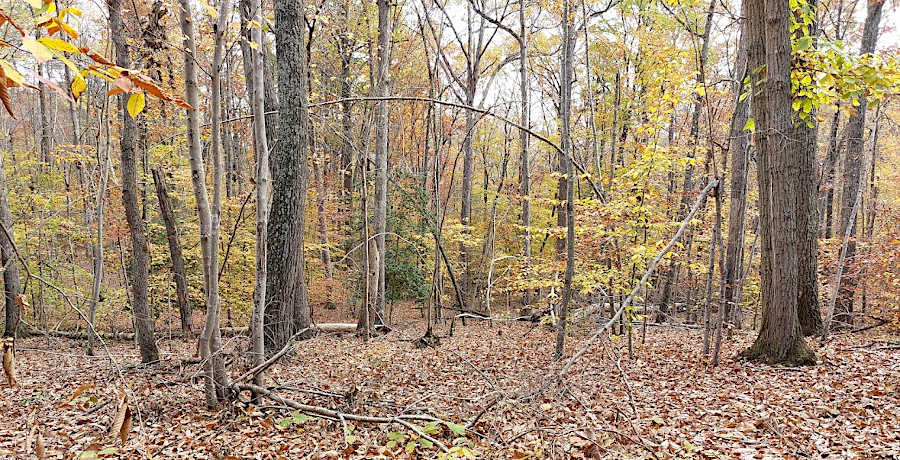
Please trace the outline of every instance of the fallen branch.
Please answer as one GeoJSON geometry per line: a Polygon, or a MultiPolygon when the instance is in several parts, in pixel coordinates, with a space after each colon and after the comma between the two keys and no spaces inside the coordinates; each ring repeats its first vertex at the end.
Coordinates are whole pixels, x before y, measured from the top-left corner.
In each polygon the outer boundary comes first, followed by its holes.
{"type": "Polygon", "coordinates": [[[401,415],[390,417],[368,416],[346,413],[323,407],[304,404],[285,398],[263,387],[246,383],[232,384],[233,388],[239,391],[249,391],[266,397],[282,405],[310,415],[342,420],[349,420],[364,423],[374,423],[378,424],[391,423],[398,423],[408,428],[419,436],[435,444],[445,453],[450,451],[443,443],[425,433],[416,426],[411,424],[408,420],[436,421],[440,420],[430,416],[412,415],[401,415]]]}

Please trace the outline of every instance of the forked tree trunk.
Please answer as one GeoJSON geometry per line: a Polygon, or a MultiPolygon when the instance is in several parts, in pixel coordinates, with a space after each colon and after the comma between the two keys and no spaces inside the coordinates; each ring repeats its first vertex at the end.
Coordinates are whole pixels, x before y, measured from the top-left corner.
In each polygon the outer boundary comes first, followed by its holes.
{"type": "MultiPolygon", "coordinates": [[[[205,167],[200,142],[199,115],[196,110],[186,110],[189,157],[194,195],[198,211],[201,249],[207,312],[205,324],[199,339],[199,354],[204,363],[204,393],[207,406],[214,407],[220,399],[227,385],[223,361],[217,352],[220,347],[218,280],[218,204],[212,210],[206,184],[205,167]]],[[[186,98],[188,104],[195,108],[200,108],[196,59],[196,46],[190,0],[181,0],[181,11],[180,22],[183,38],[186,98]]],[[[214,173],[213,183],[220,193],[214,193],[214,200],[220,196],[221,182],[221,168],[218,147],[218,110],[217,105],[220,101],[216,100],[211,103],[214,119],[213,134],[216,144],[212,149],[214,173]]],[[[223,0],[220,8],[218,30],[216,41],[221,45],[228,0],[223,0]]],[[[214,65],[221,62],[221,48],[217,46],[218,56],[214,56],[214,65]]],[[[218,80],[213,83],[213,91],[218,97],[218,80]]]]}
{"type": "MultiPolygon", "coordinates": [[[[153,326],[153,321],[149,307],[148,288],[149,266],[149,248],[146,236],[146,231],[138,200],[137,177],[137,168],[135,152],[135,121],[128,112],[127,105],[129,94],[122,93],[118,95],[118,103],[121,114],[120,145],[122,195],[123,205],[131,236],[133,260],[132,289],[132,307],[137,339],[141,352],[142,362],[149,363],[159,361],[159,356],[153,326]]],[[[118,66],[127,69],[132,66],[124,33],[112,33],[113,41],[116,52],[116,62],[118,66]]],[[[125,31],[122,19],[120,0],[108,0],[109,24],[112,31],[125,31]]]]}

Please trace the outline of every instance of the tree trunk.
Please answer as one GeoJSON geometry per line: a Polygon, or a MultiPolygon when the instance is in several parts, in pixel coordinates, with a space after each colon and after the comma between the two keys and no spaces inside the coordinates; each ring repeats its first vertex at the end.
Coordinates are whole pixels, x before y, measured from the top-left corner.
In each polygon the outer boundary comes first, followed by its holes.
{"type": "Polygon", "coordinates": [[[572,297],[575,258],[574,251],[575,242],[574,217],[574,174],[570,126],[571,122],[571,112],[572,84],[574,77],[574,35],[571,30],[570,7],[569,0],[564,0],[562,14],[562,27],[563,31],[560,82],[561,149],[565,160],[566,186],[566,203],[565,208],[567,233],[566,242],[566,264],[562,297],[559,310],[559,318],[557,326],[555,357],[556,361],[561,360],[564,353],[564,343],[567,321],[568,306],[572,297]]]}
{"type": "Polygon", "coordinates": [[[310,323],[307,288],[305,276],[304,241],[306,203],[306,189],[308,181],[307,151],[308,117],[307,86],[308,82],[306,45],[305,0],[275,0],[275,27],[278,73],[279,120],[278,137],[279,146],[270,156],[273,175],[273,196],[268,226],[267,293],[268,297],[265,315],[265,347],[267,356],[278,352],[293,335],[294,331],[307,328],[310,323]]]}
{"type": "Polygon", "coordinates": [[[348,100],[351,95],[352,83],[350,77],[353,48],[353,41],[348,33],[350,0],[341,0],[340,13],[344,29],[339,36],[339,40],[341,61],[339,81],[341,98],[345,100],[341,104],[341,126],[342,130],[340,171],[343,185],[342,202],[350,210],[354,188],[353,179],[353,151],[351,142],[352,120],[352,102],[348,100]]]}
{"type": "MultiPolygon", "coordinates": [[[[815,110],[809,115],[814,124],[810,126],[799,120],[793,120],[793,138],[797,144],[795,151],[797,166],[798,183],[796,209],[797,224],[798,278],[798,288],[797,309],[802,332],[806,337],[822,332],[822,318],[819,300],[818,277],[818,245],[819,227],[816,172],[818,127],[815,121],[815,110]]],[[[814,20],[809,27],[809,36],[814,39],[818,36],[817,24],[814,20]]],[[[809,6],[816,11],[816,0],[809,0],[809,6]]]]}
{"type": "MultiPolygon", "coordinates": [[[[529,149],[530,139],[529,133],[523,129],[520,133],[520,191],[522,198],[523,254],[523,270],[527,275],[531,257],[531,245],[532,237],[530,229],[531,223],[531,186],[529,149]]],[[[530,129],[530,104],[528,87],[527,34],[525,19],[525,0],[519,0],[519,51],[520,105],[520,122],[524,128],[530,129]]],[[[523,292],[523,307],[527,307],[531,302],[530,290],[526,288],[523,292]]]]}
{"type": "Polygon", "coordinates": [[[168,188],[164,174],[160,168],[152,168],[152,173],[161,214],[166,230],[166,234],[172,262],[172,271],[176,286],[177,303],[179,311],[182,331],[186,334],[192,332],[192,309],[188,299],[188,292],[184,260],[174,214],[168,192],[168,188]]]}
{"type": "MultiPolygon", "coordinates": [[[[254,298],[254,304],[251,316],[251,346],[253,355],[254,367],[261,366],[265,362],[264,320],[267,303],[267,274],[268,248],[267,243],[270,208],[269,200],[270,194],[270,177],[269,156],[264,96],[264,57],[263,52],[265,43],[261,28],[254,28],[250,33],[252,41],[257,44],[257,52],[250,51],[250,45],[241,51],[247,53],[244,57],[245,64],[250,63],[252,79],[246,80],[247,92],[251,97],[251,107],[254,121],[253,128],[253,146],[256,159],[257,210],[256,223],[257,238],[256,243],[256,268],[254,298]]],[[[260,0],[249,0],[248,5],[254,11],[260,10],[260,0]]],[[[262,385],[262,373],[254,376],[254,384],[262,385]]]]}
{"type": "MultiPolygon", "coordinates": [[[[370,286],[374,284],[378,288],[377,293],[376,310],[369,320],[375,324],[387,323],[384,316],[385,296],[386,233],[387,228],[388,150],[389,139],[388,124],[389,107],[386,100],[381,100],[376,103],[375,124],[375,186],[373,229],[375,235],[370,235],[370,245],[373,237],[377,250],[377,280],[369,280],[370,286]]],[[[391,4],[386,0],[378,0],[378,57],[376,91],[377,97],[388,97],[390,93],[389,71],[391,46],[390,41],[391,25],[390,10],[391,4]]]]}
{"type": "MultiPolygon", "coordinates": [[[[860,95],[856,113],[850,116],[847,125],[847,151],[844,163],[844,172],[843,191],[841,197],[840,234],[846,234],[849,228],[850,238],[844,263],[843,276],[840,283],[840,290],[836,310],[835,320],[848,328],[853,326],[854,299],[858,277],[855,271],[856,243],[855,238],[857,231],[857,219],[850,217],[855,212],[854,203],[860,190],[862,172],[864,165],[863,156],[867,99],[865,95],[860,95]]],[[[884,0],[873,0],[868,3],[868,10],[863,32],[860,55],[870,54],[874,52],[877,41],[884,0]]]]}
{"type": "Polygon", "coordinates": [[[15,254],[15,243],[9,237],[13,235],[13,220],[10,207],[7,182],[3,155],[0,153],[0,222],[6,231],[0,232],[0,259],[5,269],[3,273],[5,301],[5,320],[4,337],[13,337],[27,335],[27,330],[21,320],[22,312],[19,307],[18,299],[21,294],[21,282],[19,274],[19,264],[15,254]]]}
{"type": "MultiPolygon", "coordinates": [[[[726,307],[726,317],[730,320],[736,316],[732,313],[740,308],[740,299],[736,294],[741,291],[736,285],[740,276],[740,269],[742,265],[747,207],[748,164],[749,154],[749,131],[743,130],[749,117],[749,98],[740,99],[743,92],[743,81],[748,75],[748,52],[749,44],[746,19],[741,20],[741,42],[736,60],[733,90],[735,106],[730,125],[728,154],[730,158],[731,169],[730,190],[730,203],[728,237],[724,267],[724,277],[725,288],[723,301],[726,307]]],[[[746,18],[746,2],[743,2],[743,13],[746,18]]]]}
{"type": "Polygon", "coordinates": [[[326,159],[325,152],[317,153],[316,150],[314,124],[309,122],[310,131],[309,135],[310,137],[309,148],[314,158],[313,162],[316,196],[317,231],[319,235],[319,242],[321,246],[319,253],[323,265],[326,282],[326,308],[331,309],[335,308],[332,295],[333,287],[333,265],[331,255],[328,233],[328,229],[326,209],[326,196],[327,192],[324,177],[324,170],[326,159]]]}
{"type": "Polygon", "coordinates": [[[96,312],[100,299],[100,293],[103,281],[104,259],[103,226],[105,215],[105,206],[108,180],[111,167],[109,159],[110,143],[110,122],[109,101],[107,97],[103,102],[104,110],[103,117],[106,136],[104,148],[98,150],[98,167],[100,171],[100,183],[97,188],[96,203],[97,225],[96,238],[93,248],[93,269],[92,294],[88,312],[88,337],[87,353],[90,357],[94,355],[95,329],[94,330],[96,312]]]}
{"type": "Polygon", "coordinates": [[[822,231],[824,238],[829,239],[832,237],[833,229],[833,218],[834,180],[835,171],[839,153],[843,148],[845,136],[839,136],[840,112],[840,102],[835,106],[835,111],[832,120],[828,146],[822,168],[818,186],[819,194],[819,213],[822,220],[822,231]]]}
{"type": "MultiPolygon", "coordinates": [[[[226,386],[223,360],[216,351],[220,348],[220,334],[218,320],[219,299],[218,294],[218,205],[215,198],[220,198],[221,178],[220,156],[218,150],[218,99],[211,103],[214,121],[212,130],[216,145],[212,148],[214,175],[214,202],[211,206],[206,183],[205,168],[200,142],[199,115],[196,110],[186,110],[188,145],[194,195],[198,211],[206,306],[207,311],[205,323],[198,342],[200,356],[204,363],[204,394],[207,407],[216,406],[226,386]]],[[[183,40],[185,72],[185,83],[187,103],[196,108],[200,108],[197,73],[195,39],[190,0],[181,0],[181,10],[180,23],[183,40]]],[[[217,42],[221,43],[224,26],[217,25],[217,42]]],[[[214,57],[214,65],[221,61],[221,53],[214,57]]],[[[218,98],[217,79],[213,85],[213,91],[218,98]]],[[[228,1],[222,1],[221,9],[226,10],[228,1]]],[[[219,15],[220,19],[226,16],[223,10],[219,15]]]]}
{"type": "Polygon", "coordinates": [[[798,183],[797,170],[798,166],[797,151],[799,145],[791,139],[792,113],[790,18],[787,2],[782,0],[748,3],[748,17],[751,40],[750,51],[752,69],[757,69],[764,63],[766,67],[765,85],[760,92],[761,75],[753,73],[754,97],[752,104],[757,133],[767,133],[764,139],[757,138],[758,181],[760,188],[760,211],[763,231],[762,300],[762,326],[755,343],[742,354],[749,359],[773,364],[800,365],[815,364],[815,356],[804,340],[798,317],[797,303],[799,262],[798,258],[796,222],[798,183]]]}
{"type": "MultiPolygon", "coordinates": [[[[118,103],[121,114],[120,145],[122,195],[123,205],[131,236],[133,259],[132,288],[132,306],[137,339],[140,349],[143,364],[159,361],[148,296],[149,256],[149,248],[146,236],[146,230],[138,201],[137,176],[137,167],[135,153],[135,121],[128,112],[127,105],[129,94],[122,93],[118,95],[118,103]]],[[[124,33],[113,33],[113,41],[116,53],[116,65],[126,69],[132,67],[124,33]]],[[[117,31],[125,31],[121,13],[120,0],[108,0],[110,30],[117,31]]]]}

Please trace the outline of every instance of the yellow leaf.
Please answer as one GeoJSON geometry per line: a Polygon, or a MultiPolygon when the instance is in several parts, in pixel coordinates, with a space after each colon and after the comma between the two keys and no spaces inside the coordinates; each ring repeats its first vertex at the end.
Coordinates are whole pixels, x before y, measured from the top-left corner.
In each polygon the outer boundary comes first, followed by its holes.
{"type": "Polygon", "coordinates": [[[4,72],[7,79],[19,86],[23,85],[24,81],[24,77],[8,62],[5,60],[0,60],[0,66],[2,66],[4,72]]]}
{"type": "Polygon", "coordinates": [[[29,37],[24,37],[22,43],[25,48],[41,63],[51,60],[54,56],[52,50],[45,45],[29,37]]]}
{"type": "Polygon", "coordinates": [[[72,44],[60,39],[54,38],[41,38],[37,41],[43,44],[52,49],[73,53],[78,53],[80,52],[78,48],[72,44]]]}
{"type": "Polygon", "coordinates": [[[133,93],[129,98],[127,104],[127,109],[132,118],[136,118],[138,114],[142,112],[145,106],[145,96],[143,92],[139,92],[137,93],[133,93]]]}
{"type": "Polygon", "coordinates": [[[72,96],[77,100],[80,95],[83,91],[87,89],[87,85],[85,80],[80,74],[76,74],[73,79],[71,86],[72,96]]]}
{"type": "Polygon", "coordinates": [[[74,39],[78,39],[78,34],[76,30],[72,27],[66,24],[62,24],[60,25],[63,31],[72,38],[74,39]]]}

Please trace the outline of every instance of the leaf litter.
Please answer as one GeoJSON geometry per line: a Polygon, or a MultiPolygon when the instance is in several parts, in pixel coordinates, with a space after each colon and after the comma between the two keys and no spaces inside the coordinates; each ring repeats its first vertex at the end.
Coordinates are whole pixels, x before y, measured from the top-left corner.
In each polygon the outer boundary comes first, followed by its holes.
{"type": "MultiPolygon", "coordinates": [[[[442,346],[418,350],[412,341],[426,329],[417,312],[406,309],[399,329],[365,342],[349,334],[320,336],[295,344],[295,351],[268,370],[266,386],[285,398],[350,414],[391,417],[405,413],[433,417],[434,422],[413,422],[418,432],[400,424],[367,424],[300,413],[263,398],[254,404],[245,392],[237,402],[210,412],[203,407],[200,367],[188,362],[197,347],[192,340],[161,339],[162,363],[150,367],[139,366],[137,347],[127,342],[109,342],[110,356],[85,357],[80,340],[37,336],[17,341],[17,387],[0,386],[0,458],[307,459],[419,458],[748,459],[900,459],[900,349],[867,346],[877,336],[842,335],[816,349],[819,365],[800,369],[770,367],[736,359],[737,354],[752,343],[753,334],[739,331],[723,345],[723,364],[711,369],[702,361],[699,330],[649,327],[644,347],[636,339],[633,359],[628,359],[626,338],[607,337],[574,365],[560,385],[555,375],[560,366],[552,361],[555,331],[529,323],[476,321],[454,326],[452,338],[446,325],[437,329],[442,346]],[[428,438],[448,446],[449,453],[442,452],[428,438]]],[[[225,337],[226,359],[234,376],[250,368],[246,337],[225,337]]],[[[570,354],[591,333],[590,324],[575,325],[568,340],[570,354]]]]}

